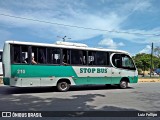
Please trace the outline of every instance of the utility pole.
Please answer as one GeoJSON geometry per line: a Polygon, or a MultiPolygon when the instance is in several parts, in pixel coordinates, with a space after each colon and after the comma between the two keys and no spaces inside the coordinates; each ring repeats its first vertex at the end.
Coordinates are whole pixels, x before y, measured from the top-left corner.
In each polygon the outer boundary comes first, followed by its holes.
{"type": "Polygon", "coordinates": [[[152,41],[151,52],[151,60],[150,73],[150,78],[151,76],[152,70],[153,58],[152,60],[153,56],[153,43],[152,41]]]}

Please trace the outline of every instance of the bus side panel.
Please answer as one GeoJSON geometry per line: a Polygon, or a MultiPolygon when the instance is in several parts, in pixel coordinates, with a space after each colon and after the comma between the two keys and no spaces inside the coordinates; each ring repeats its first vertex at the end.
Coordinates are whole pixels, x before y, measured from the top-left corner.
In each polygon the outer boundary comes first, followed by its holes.
{"type": "Polygon", "coordinates": [[[138,79],[138,76],[136,74],[135,76],[136,70],[122,70],[122,75],[123,77],[127,77],[128,78],[130,83],[137,83],[138,79]]]}
{"type": "Polygon", "coordinates": [[[10,79],[11,75],[10,62],[11,64],[10,59],[10,44],[8,44],[7,41],[4,45],[3,52],[2,62],[3,70],[3,81],[4,85],[10,85],[10,79]]]}
{"type": "Polygon", "coordinates": [[[71,66],[55,66],[37,65],[26,65],[28,64],[19,65],[13,64],[15,65],[11,65],[11,84],[12,82],[11,86],[20,86],[24,87],[31,86],[56,86],[59,79],[68,79],[70,80],[72,85],[75,85],[74,80],[73,82],[72,76],[78,77],[71,66]]]}
{"type": "MultiPolygon", "coordinates": [[[[103,67],[89,67],[73,66],[75,67],[69,66],[54,66],[36,65],[15,65],[17,64],[11,65],[12,74],[11,72],[11,74],[12,78],[24,78],[28,78],[28,81],[29,82],[22,82],[22,86],[24,86],[23,83],[25,84],[27,83],[28,84],[32,82],[32,81],[29,80],[32,78],[37,78],[41,79],[40,86],[43,86],[42,84],[44,83],[44,86],[48,86],[49,82],[51,84],[53,83],[49,80],[50,78],[54,80],[59,77],[60,78],[64,79],[69,78],[72,84],[72,85],[76,85],[91,84],[111,84],[111,68],[103,67]],[[71,78],[73,79],[70,79],[71,78]]],[[[26,81],[27,79],[25,80],[26,81]]]]}
{"type": "Polygon", "coordinates": [[[76,73],[78,77],[76,78],[75,79],[75,83],[78,84],[111,84],[111,68],[109,67],[96,67],[80,66],[73,66],[73,68],[76,73]]]}
{"type": "Polygon", "coordinates": [[[114,68],[113,66],[112,71],[112,84],[119,84],[122,78],[125,77],[129,79],[129,83],[137,83],[138,79],[138,75],[135,75],[136,71],[137,70],[130,70],[118,68],[114,68]]]}
{"type": "Polygon", "coordinates": [[[122,69],[121,71],[121,69],[112,67],[112,84],[119,84],[122,77],[121,76],[122,69]]]}
{"type": "Polygon", "coordinates": [[[53,77],[51,76],[56,77],[69,77],[73,76],[77,77],[77,76],[72,67],[73,66],[54,66],[38,65],[18,65],[14,64],[16,65],[11,65],[11,77],[20,77],[24,78],[31,77],[53,77]]]}

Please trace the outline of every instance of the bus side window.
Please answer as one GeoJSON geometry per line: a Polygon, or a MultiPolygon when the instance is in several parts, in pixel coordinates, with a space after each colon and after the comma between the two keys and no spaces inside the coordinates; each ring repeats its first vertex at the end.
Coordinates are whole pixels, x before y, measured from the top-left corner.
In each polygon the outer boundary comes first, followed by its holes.
{"type": "Polygon", "coordinates": [[[88,64],[91,65],[96,65],[96,58],[95,60],[96,56],[96,52],[92,51],[88,51],[88,64]]]}
{"type": "Polygon", "coordinates": [[[72,65],[76,64],[80,64],[80,55],[78,50],[71,50],[71,64],[74,64],[72,65]]]}
{"type": "Polygon", "coordinates": [[[14,64],[19,63],[17,64],[21,63],[22,64],[27,63],[29,62],[25,60],[28,58],[28,46],[22,45],[12,45],[11,48],[11,60],[12,64],[14,64]]]}
{"type": "Polygon", "coordinates": [[[71,58],[70,54],[70,50],[66,49],[63,49],[62,63],[64,65],[69,65],[70,63],[70,56],[71,58]]]}
{"type": "Polygon", "coordinates": [[[38,63],[40,63],[45,64],[46,62],[46,49],[44,48],[39,48],[38,51],[38,63]]]}
{"type": "Polygon", "coordinates": [[[107,57],[106,52],[96,52],[97,65],[107,65],[107,57]]]}
{"type": "Polygon", "coordinates": [[[127,69],[135,70],[135,67],[132,59],[130,59],[132,58],[127,55],[123,54],[122,55],[122,68],[127,69]]]}
{"type": "Polygon", "coordinates": [[[87,59],[86,61],[87,56],[87,52],[82,50],[71,50],[71,64],[76,65],[86,65],[87,63],[87,59]]]}
{"type": "Polygon", "coordinates": [[[120,68],[121,68],[122,64],[121,55],[119,54],[114,54],[112,58],[112,62],[115,67],[120,68]]]}
{"type": "Polygon", "coordinates": [[[21,46],[21,63],[29,63],[28,56],[28,46],[21,46]]]}
{"type": "Polygon", "coordinates": [[[13,57],[13,61],[11,62],[16,63],[20,63],[20,46],[16,45],[13,46],[14,51],[12,57],[13,57]]]}
{"type": "Polygon", "coordinates": [[[33,48],[32,46],[32,57],[34,57],[34,61],[35,61],[39,64],[45,64],[46,62],[46,48],[42,47],[38,47],[34,46],[33,48]]]}
{"type": "Polygon", "coordinates": [[[60,64],[60,49],[58,48],[47,48],[47,64],[60,64]]]}
{"type": "MultiPolygon", "coordinates": [[[[87,51],[82,51],[82,57],[81,55],[82,59],[82,61],[81,61],[83,65],[87,65],[87,51]]],[[[80,58],[80,59],[81,59],[81,58],[80,58]]]]}

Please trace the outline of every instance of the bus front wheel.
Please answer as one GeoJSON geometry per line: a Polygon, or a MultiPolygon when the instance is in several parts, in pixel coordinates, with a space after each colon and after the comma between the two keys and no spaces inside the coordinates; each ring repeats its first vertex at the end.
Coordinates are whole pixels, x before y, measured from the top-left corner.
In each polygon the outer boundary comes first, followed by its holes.
{"type": "Polygon", "coordinates": [[[57,87],[58,91],[63,92],[68,91],[69,87],[70,89],[70,84],[65,81],[60,81],[62,82],[58,82],[57,87]]]}
{"type": "Polygon", "coordinates": [[[124,89],[128,87],[128,82],[124,80],[122,80],[119,85],[120,88],[124,89]]]}

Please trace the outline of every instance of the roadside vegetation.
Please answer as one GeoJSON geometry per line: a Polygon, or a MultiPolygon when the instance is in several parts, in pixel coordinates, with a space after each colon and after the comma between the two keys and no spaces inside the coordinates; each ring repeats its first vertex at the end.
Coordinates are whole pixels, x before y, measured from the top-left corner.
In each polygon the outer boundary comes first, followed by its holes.
{"type": "Polygon", "coordinates": [[[159,46],[155,48],[154,49],[154,53],[152,57],[152,62],[153,60],[152,64],[152,67],[151,66],[151,54],[141,53],[137,54],[134,56],[133,57],[133,58],[138,69],[138,71],[139,75],[143,75],[143,76],[149,73],[146,72],[147,70],[150,74],[150,69],[152,68],[151,72],[152,71],[151,75],[152,74],[153,76],[159,74],[160,76],[160,73],[155,73],[154,70],[159,68],[160,70],[160,48],[159,46]]]}

